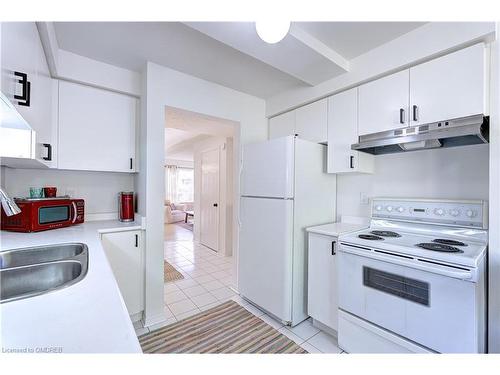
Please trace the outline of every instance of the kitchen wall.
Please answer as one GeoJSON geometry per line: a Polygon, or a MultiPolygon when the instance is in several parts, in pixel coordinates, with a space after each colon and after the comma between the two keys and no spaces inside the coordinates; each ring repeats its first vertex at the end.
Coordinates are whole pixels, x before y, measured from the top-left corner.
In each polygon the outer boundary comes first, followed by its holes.
{"type": "Polygon", "coordinates": [[[125,173],[56,170],[46,169],[23,169],[1,168],[5,171],[2,174],[2,184],[10,195],[16,197],[29,195],[29,187],[57,186],[58,190],[58,195],[68,194],[73,197],[85,199],[86,219],[95,219],[99,218],[106,219],[113,217],[117,217],[117,193],[120,191],[134,191],[134,181],[133,174],[125,173]]]}
{"type": "Polygon", "coordinates": [[[488,199],[489,181],[489,145],[474,145],[447,149],[419,151],[404,154],[380,155],[375,157],[375,173],[370,175],[359,175],[349,174],[337,176],[337,210],[338,220],[343,215],[370,216],[370,205],[361,203],[361,196],[372,197],[403,197],[426,198],[467,199],[488,199]]]}

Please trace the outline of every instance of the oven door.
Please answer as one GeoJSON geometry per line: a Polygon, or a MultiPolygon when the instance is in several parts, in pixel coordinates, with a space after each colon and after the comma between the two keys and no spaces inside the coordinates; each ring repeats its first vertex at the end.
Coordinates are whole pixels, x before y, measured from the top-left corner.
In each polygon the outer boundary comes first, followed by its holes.
{"type": "Polygon", "coordinates": [[[32,216],[32,231],[40,231],[69,226],[75,221],[76,209],[74,203],[70,200],[47,200],[43,201],[38,201],[33,203],[32,216]]]}
{"type": "Polygon", "coordinates": [[[443,270],[444,274],[437,272],[432,272],[421,269],[412,268],[410,260],[389,255],[378,254],[347,244],[341,243],[338,262],[339,276],[339,308],[358,317],[410,340],[439,352],[479,352],[485,348],[480,341],[485,334],[479,331],[481,327],[481,300],[479,283],[464,280],[466,270],[443,270]],[[455,271],[458,278],[451,277],[455,271]]]}

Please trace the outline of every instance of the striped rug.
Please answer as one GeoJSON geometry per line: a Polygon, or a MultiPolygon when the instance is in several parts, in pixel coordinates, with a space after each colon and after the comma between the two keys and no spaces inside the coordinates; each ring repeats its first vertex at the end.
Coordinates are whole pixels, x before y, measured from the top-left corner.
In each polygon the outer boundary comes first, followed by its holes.
{"type": "Polygon", "coordinates": [[[164,282],[169,282],[177,280],[183,279],[184,277],[178,270],[169,263],[166,261],[164,261],[164,282]]]}
{"type": "Polygon", "coordinates": [[[229,301],[211,309],[139,337],[139,341],[144,353],[308,353],[272,327],[233,301],[229,301]]]}

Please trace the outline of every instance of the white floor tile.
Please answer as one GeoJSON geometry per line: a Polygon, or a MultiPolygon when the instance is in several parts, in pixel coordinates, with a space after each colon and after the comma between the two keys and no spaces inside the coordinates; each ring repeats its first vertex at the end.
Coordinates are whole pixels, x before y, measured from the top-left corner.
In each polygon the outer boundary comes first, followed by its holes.
{"type": "Polygon", "coordinates": [[[302,348],[308,352],[309,353],[313,354],[322,353],[321,351],[312,345],[307,342],[303,342],[305,343],[300,344],[301,348],[302,348]]]}
{"type": "Polygon", "coordinates": [[[142,327],[144,328],[139,328],[135,330],[136,336],[140,336],[144,334],[149,333],[149,332],[148,328],[146,328],[142,327]]]}
{"type": "Polygon", "coordinates": [[[217,280],[212,280],[214,281],[210,281],[203,284],[203,287],[208,290],[211,291],[225,287],[224,286],[224,284],[217,280]]]}
{"type": "Polygon", "coordinates": [[[299,345],[306,341],[305,340],[294,334],[285,327],[281,327],[283,328],[278,329],[278,331],[299,345]]]}
{"type": "Polygon", "coordinates": [[[338,346],[336,338],[326,333],[321,331],[310,339],[306,341],[324,353],[340,353],[341,350],[338,346]]]}
{"type": "Polygon", "coordinates": [[[224,287],[219,289],[213,290],[211,290],[210,293],[214,295],[218,300],[225,300],[229,299],[235,295],[235,292],[227,287],[224,287]]]}
{"type": "Polygon", "coordinates": [[[168,307],[176,317],[180,314],[196,309],[197,309],[197,306],[190,300],[189,299],[181,301],[166,305],[168,306],[168,307]]]}
{"type": "Polygon", "coordinates": [[[184,289],[195,286],[199,285],[195,280],[191,279],[182,279],[184,280],[176,281],[175,283],[180,289],[184,289]]]}
{"type": "Polygon", "coordinates": [[[312,325],[312,323],[309,319],[299,324],[294,327],[287,327],[290,331],[305,340],[309,339],[318,333],[320,330],[312,325]]]}
{"type": "Polygon", "coordinates": [[[178,320],[173,316],[162,322],[152,325],[148,327],[150,332],[154,332],[153,331],[164,327],[171,324],[175,323],[178,320]]]}
{"type": "Polygon", "coordinates": [[[164,296],[164,303],[168,305],[176,302],[188,299],[188,296],[181,291],[182,290],[178,290],[173,292],[167,293],[164,296]]]}
{"type": "Polygon", "coordinates": [[[192,297],[207,293],[207,290],[201,286],[199,285],[188,288],[182,290],[188,297],[192,297]]]}
{"type": "Polygon", "coordinates": [[[232,300],[243,306],[244,305],[248,304],[248,301],[244,300],[243,298],[238,295],[236,295],[231,298],[231,300],[232,300]]]}
{"type": "Polygon", "coordinates": [[[183,313],[176,315],[177,322],[187,318],[197,314],[201,312],[201,310],[197,308],[196,309],[188,311],[188,312],[183,313]]]}
{"type": "Polygon", "coordinates": [[[232,276],[231,275],[229,272],[223,271],[218,271],[216,272],[211,273],[212,276],[219,280],[222,279],[232,276]]]}
{"type": "Polygon", "coordinates": [[[196,304],[196,306],[200,308],[206,305],[212,304],[218,302],[217,298],[210,294],[210,293],[207,293],[199,295],[190,298],[196,304]]]}
{"type": "Polygon", "coordinates": [[[176,284],[172,282],[169,282],[164,284],[164,292],[165,294],[180,290],[180,289],[176,284]]]}
{"type": "Polygon", "coordinates": [[[173,314],[168,307],[169,306],[164,306],[164,311],[166,319],[168,319],[174,316],[173,314]]]}
{"type": "Polygon", "coordinates": [[[269,325],[278,330],[284,326],[285,325],[281,322],[266,314],[263,315],[259,317],[261,319],[269,325]]]}
{"type": "Polygon", "coordinates": [[[216,301],[218,302],[211,303],[207,305],[199,307],[201,311],[205,311],[212,308],[217,306],[221,304],[221,302],[220,301],[216,301]]]}
{"type": "Polygon", "coordinates": [[[201,285],[202,285],[208,282],[216,280],[211,275],[207,274],[202,276],[193,277],[193,279],[201,285]]]}
{"type": "Polygon", "coordinates": [[[241,306],[251,313],[256,316],[259,317],[265,314],[264,313],[264,312],[259,309],[251,304],[249,302],[248,304],[241,306]]]}

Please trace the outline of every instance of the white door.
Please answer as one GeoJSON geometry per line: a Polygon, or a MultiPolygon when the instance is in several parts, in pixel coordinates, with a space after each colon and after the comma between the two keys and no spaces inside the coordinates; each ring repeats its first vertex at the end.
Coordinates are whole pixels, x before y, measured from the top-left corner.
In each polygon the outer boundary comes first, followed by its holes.
{"type": "Polygon", "coordinates": [[[292,274],[293,234],[293,201],[285,199],[249,198],[243,197],[241,201],[240,221],[239,272],[238,271],[239,291],[243,296],[270,313],[284,321],[291,321],[292,291],[292,274]]]}
{"type": "Polygon", "coordinates": [[[337,259],[338,239],[335,237],[330,237],[312,233],[309,233],[308,260],[308,314],[313,318],[333,329],[337,331],[338,321],[338,291],[337,268],[337,259]]]}
{"type": "Polygon", "coordinates": [[[359,135],[363,135],[401,128],[407,127],[409,123],[408,109],[409,103],[409,70],[405,70],[363,85],[359,86],[359,135]]]}
{"type": "Polygon", "coordinates": [[[59,169],[129,172],[135,172],[135,139],[137,99],[129,96],[78,84],[60,81],[59,87],[59,169]]]}
{"type": "Polygon", "coordinates": [[[295,111],[291,111],[286,113],[285,113],[272,118],[269,121],[269,139],[272,139],[291,135],[295,135],[295,111]]]}
{"type": "Polygon", "coordinates": [[[327,132],[328,104],[327,99],[323,99],[301,107],[296,110],[296,115],[295,132],[299,138],[318,143],[327,143],[327,132]]]}
{"type": "Polygon", "coordinates": [[[201,193],[200,198],[201,202],[200,224],[201,222],[200,238],[200,242],[204,245],[218,252],[219,244],[219,207],[220,203],[219,198],[219,148],[202,152],[201,165],[201,193]]]}
{"type": "Polygon", "coordinates": [[[295,140],[293,136],[287,136],[263,142],[244,145],[242,153],[242,162],[241,185],[242,196],[272,197],[277,198],[289,198],[293,197],[294,169],[294,150],[295,140]]]}
{"type": "Polygon", "coordinates": [[[143,252],[141,231],[127,231],[123,232],[105,233],[101,235],[102,244],[123,298],[130,316],[141,312],[144,308],[144,294],[143,287],[144,283],[143,252]]]}
{"type": "Polygon", "coordinates": [[[411,118],[410,125],[416,125],[485,113],[485,49],[483,44],[481,43],[414,67],[410,69],[410,80],[411,118]]]}

